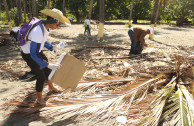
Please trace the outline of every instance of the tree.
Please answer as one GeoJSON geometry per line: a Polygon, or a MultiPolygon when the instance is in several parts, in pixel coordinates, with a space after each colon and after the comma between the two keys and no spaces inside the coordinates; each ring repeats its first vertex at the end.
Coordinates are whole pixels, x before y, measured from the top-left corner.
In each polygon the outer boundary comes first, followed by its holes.
{"type": "Polygon", "coordinates": [[[129,20],[129,24],[131,27],[132,14],[134,4],[134,0],[132,0],[130,11],[129,20]]]}
{"type": "Polygon", "coordinates": [[[133,10],[132,14],[133,12],[132,19],[133,17],[133,22],[134,24],[137,23],[137,20],[144,20],[149,19],[150,21],[150,15],[151,5],[151,1],[153,0],[142,0],[144,1],[140,0],[136,0],[135,2],[134,0],[134,5],[133,10]]]}
{"type": "Polygon", "coordinates": [[[64,12],[64,16],[66,16],[66,10],[65,6],[66,6],[65,0],[63,0],[62,9],[63,14],[64,12]]]}
{"type": "Polygon", "coordinates": [[[97,37],[97,41],[102,41],[103,40],[103,36],[104,24],[104,11],[105,11],[104,7],[105,3],[104,5],[104,0],[99,0],[100,2],[100,7],[99,10],[100,8],[99,12],[100,18],[99,22],[100,20],[98,33],[97,37]]]}
{"type": "Polygon", "coordinates": [[[4,6],[6,13],[8,21],[9,26],[9,30],[12,30],[11,19],[10,17],[8,8],[6,0],[3,0],[4,4],[4,6]]]}
{"type": "Polygon", "coordinates": [[[26,4],[26,0],[23,0],[24,4],[24,23],[26,23],[26,8],[27,8],[26,4]]]}
{"type": "Polygon", "coordinates": [[[71,14],[75,15],[75,16],[77,20],[77,22],[79,22],[86,17],[86,13],[88,16],[87,7],[86,9],[87,1],[85,0],[72,0],[70,1],[71,0],[67,1],[68,5],[68,9],[69,9],[71,14]]]}
{"type": "Polygon", "coordinates": [[[36,0],[32,0],[32,16],[34,17],[38,16],[36,14],[36,0]]]}
{"type": "Polygon", "coordinates": [[[48,9],[50,9],[50,0],[48,0],[48,9]]]}
{"type": "Polygon", "coordinates": [[[93,5],[93,0],[90,0],[90,4],[89,13],[89,20],[91,20],[92,9],[93,5]]]}
{"type": "Polygon", "coordinates": [[[18,24],[16,24],[17,26],[21,24],[23,21],[21,7],[21,0],[17,0],[16,3],[17,1],[17,10],[18,20],[18,24]]]}
{"type": "MultiPolygon", "coordinates": [[[[157,12],[159,8],[159,0],[155,0],[154,5],[154,6],[151,19],[151,23],[150,27],[152,27],[154,29],[154,27],[157,15],[157,12]]],[[[154,38],[154,30],[153,32],[153,33],[149,35],[149,38],[152,39],[154,38]]]]}

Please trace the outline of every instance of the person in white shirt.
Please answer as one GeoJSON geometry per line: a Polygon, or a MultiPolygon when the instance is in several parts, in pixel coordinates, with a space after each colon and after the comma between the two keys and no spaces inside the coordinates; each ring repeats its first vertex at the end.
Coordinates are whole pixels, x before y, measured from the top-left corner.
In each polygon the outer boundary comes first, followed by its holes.
{"type": "Polygon", "coordinates": [[[48,77],[51,71],[53,70],[57,70],[60,66],[60,64],[54,63],[56,64],[49,63],[47,58],[42,51],[44,47],[51,51],[56,51],[58,48],[58,46],[55,46],[49,42],[47,40],[49,33],[50,28],[52,30],[59,28],[59,27],[61,24],[62,23],[67,24],[71,24],[69,20],[65,17],[63,15],[61,11],[57,9],[45,9],[41,11],[40,12],[47,15],[47,20],[56,20],[59,22],[52,24],[54,23],[42,23],[42,26],[38,25],[32,29],[32,30],[29,34],[28,39],[29,37],[29,41],[27,41],[27,43],[21,46],[22,51],[21,53],[22,57],[26,62],[36,76],[36,83],[37,99],[37,103],[43,105],[45,104],[45,102],[42,97],[42,92],[45,81],[47,82],[50,90],[53,91],[57,91],[57,89],[55,88],[50,80],[48,80],[48,77]],[[44,29],[44,34],[42,31],[41,27],[45,28],[44,29]]]}
{"type": "Polygon", "coordinates": [[[88,29],[89,37],[91,35],[90,28],[92,28],[90,22],[88,15],[86,20],[85,18],[84,25],[85,29],[84,34],[84,36],[88,29]]]}

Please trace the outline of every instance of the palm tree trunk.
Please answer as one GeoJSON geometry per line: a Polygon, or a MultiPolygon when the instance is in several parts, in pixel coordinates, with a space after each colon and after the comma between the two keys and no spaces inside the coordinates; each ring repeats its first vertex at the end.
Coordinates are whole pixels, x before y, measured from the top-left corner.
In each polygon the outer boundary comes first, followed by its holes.
{"type": "Polygon", "coordinates": [[[159,14],[160,6],[159,6],[157,10],[155,22],[157,23],[159,14]]]}
{"type": "Polygon", "coordinates": [[[102,41],[103,40],[103,36],[104,24],[104,10],[105,12],[104,7],[105,3],[104,5],[104,0],[100,0],[100,8],[99,12],[100,18],[99,28],[97,37],[97,41],[102,41]]]}
{"type": "Polygon", "coordinates": [[[129,24],[131,27],[132,21],[131,23],[132,17],[132,13],[134,4],[134,0],[133,0],[131,5],[129,18],[129,24]]]}
{"type": "MultiPolygon", "coordinates": [[[[159,0],[155,0],[154,6],[152,14],[151,23],[150,27],[152,27],[154,29],[154,27],[156,19],[157,12],[159,5],[159,0]]],[[[149,38],[152,39],[154,38],[154,30],[153,32],[153,33],[149,35],[149,38]]]]}
{"type": "Polygon", "coordinates": [[[4,4],[4,6],[6,13],[8,21],[9,26],[9,30],[12,30],[11,19],[10,17],[8,8],[6,0],[3,0],[4,4]]]}
{"type": "Polygon", "coordinates": [[[48,0],[48,9],[50,9],[50,0],[48,0]]]}
{"type": "Polygon", "coordinates": [[[18,25],[22,25],[21,24],[23,21],[22,15],[21,4],[21,0],[17,0],[16,3],[17,1],[17,9],[18,21],[18,25]]]}
{"type": "Polygon", "coordinates": [[[36,8],[36,17],[39,18],[39,10],[38,12],[39,8],[39,0],[35,0],[37,1],[36,8]]]}
{"type": "Polygon", "coordinates": [[[26,23],[26,6],[27,8],[26,4],[26,0],[24,0],[24,23],[26,23]]]}
{"type": "Polygon", "coordinates": [[[32,0],[32,16],[35,17],[36,17],[36,0],[32,0]]]}
{"type": "Polygon", "coordinates": [[[90,2],[89,15],[89,20],[91,20],[92,10],[93,4],[93,0],[90,1],[90,2]]]}
{"type": "Polygon", "coordinates": [[[31,7],[32,1],[27,1],[28,3],[28,18],[31,18],[32,16],[32,5],[31,7]]]}
{"type": "Polygon", "coordinates": [[[65,0],[63,0],[62,11],[65,17],[66,15],[66,10],[65,5],[65,3],[66,5],[65,0]]]}
{"type": "Polygon", "coordinates": [[[1,6],[2,0],[0,0],[0,12],[1,10],[1,6]]]}

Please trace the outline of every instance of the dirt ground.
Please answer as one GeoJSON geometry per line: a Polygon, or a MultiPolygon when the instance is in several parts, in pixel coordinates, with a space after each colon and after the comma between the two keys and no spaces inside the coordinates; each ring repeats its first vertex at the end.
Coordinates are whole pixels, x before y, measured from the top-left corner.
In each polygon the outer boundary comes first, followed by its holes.
{"type": "MultiPolygon", "coordinates": [[[[128,34],[128,30],[129,28],[124,25],[105,25],[104,36],[104,42],[97,42],[96,39],[97,33],[97,29],[91,31],[92,36],[90,38],[83,36],[84,29],[82,24],[74,24],[69,27],[63,26],[59,29],[51,31],[48,41],[52,42],[55,44],[61,42],[65,42],[67,47],[63,50],[56,53],[45,51],[45,55],[46,54],[50,62],[56,62],[60,55],[64,51],[76,56],[78,59],[82,60],[89,66],[90,70],[95,68],[95,66],[92,66],[87,59],[79,58],[80,54],[76,50],[85,48],[89,46],[94,46],[92,47],[101,46],[106,46],[108,45],[117,47],[121,47],[127,49],[122,53],[114,52],[114,50],[111,52],[102,52],[107,54],[111,57],[112,53],[113,55],[119,57],[124,57],[128,55],[130,47],[130,40],[128,34]],[[75,53],[72,52],[75,50],[75,53]]],[[[23,90],[27,90],[35,87],[35,81],[25,82],[27,81],[21,81],[17,78],[29,70],[29,69],[23,61],[20,55],[19,49],[15,48],[14,44],[11,43],[0,47],[0,106],[9,101],[20,96],[24,96],[23,90]]],[[[145,39],[147,44],[154,44],[165,45],[166,48],[171,47],[177,47],[182,49],[187,48],[194,48],[194,40],[193,42],[194,34],[194,26],[188,26],[180,27],[164,25],[158,25],[154,30],[155,35],[153,41],[148,39],[147,35],[145,39]]],[[[42,126],[49,125],[56,126],[60,125],[60,119],[54,120],[46,120],[42,119],[38,120],[28,119],[24,119],[21,117],[17,117],[17,118],[12,115],[8,115],[11,111],[11,109],[5,110],[4,109],[0,111],[0,125],[11,126],[11,125],[18,126],[23,126],[27,125],[32,126],[42,126]]],[[[94,76],[90,75],[86,71],[87,78],[84,76],[82,80],[86,79],[99,79],[99,77],[105,73],[99,72],[105,67],[110,67],[108,66],[102,66],[98,73],[94,76]]],[[[64,124],[63,125],[73,126],[76,125],[82,126],[88,123],[77,124],[73,122],[72,123],[64,124]]],[[[111,119],[108,124],[102,122],[96,125],[116,125],[110,122],[115,119],[111,119]]],[[[133,25],[139,27],[148,28],[150,25],[133,25]]],[[[101,58],[105,56],[105,54],[98,55],[98,53],[95,58],[101,58]]],[[[171,50],[166,49],[167,51],[166,53],[171,50]]],[[[85,51],[86,55],[90,52],[86,52],[85,51]]]]}

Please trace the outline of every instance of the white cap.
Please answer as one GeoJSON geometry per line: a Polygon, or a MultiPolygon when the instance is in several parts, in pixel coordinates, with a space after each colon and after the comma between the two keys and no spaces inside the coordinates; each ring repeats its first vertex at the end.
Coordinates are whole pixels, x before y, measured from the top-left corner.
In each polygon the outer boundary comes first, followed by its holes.
{"type": "Polygon", "coordinates": [[[153,28],[149,27],[148,29],[149,29],[151,35],[153,32],[153,28]]]}

